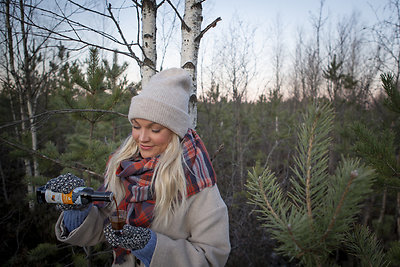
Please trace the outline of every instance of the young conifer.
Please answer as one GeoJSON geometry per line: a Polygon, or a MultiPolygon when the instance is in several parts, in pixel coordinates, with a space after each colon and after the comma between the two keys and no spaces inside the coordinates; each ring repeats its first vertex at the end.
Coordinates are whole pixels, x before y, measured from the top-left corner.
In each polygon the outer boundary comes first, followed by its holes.
{"type": "MultiPolygon", "coordinates": [[[[329,104],[322,105],[314,104],[309,107],[303,118],[304,122],[299,126],[298,135],[297,155],[294,159],[295,165],[292,169],[293,175],[290,180],[291,188],[287,193],[282,190],[275,174],[268,168],[262,169],[258,166],[249,171],[247,185],[250,203],[257,205],[260,219],[265,227],[278,242],[276,251],[290,258],[299,260],[301,265],[310,266],[330,266],[334,264],[331,260],[333,252],[346,242],[348,233],[352,231],[361,204],[366,194],[370,193],[372,184],[375,178],[373,170],[361,164],[359,160],[342,158],[341,162],[332,176],[328,172],[328,153],[331,140],[329,136],[333,124],[334,114],[329,104]]],[[[353,250],[357,243],[353,240],[351,246],[353,250]]],[[[370,266],[376,266],[372,261],[370,266]]]]}

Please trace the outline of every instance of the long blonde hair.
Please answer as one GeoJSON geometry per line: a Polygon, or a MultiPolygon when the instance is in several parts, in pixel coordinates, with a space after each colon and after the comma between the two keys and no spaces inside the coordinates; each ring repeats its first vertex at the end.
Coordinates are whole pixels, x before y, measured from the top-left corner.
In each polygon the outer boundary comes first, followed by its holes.
{"type": "MultiPolygon", "coordinates": [[[[153,214],[154,218],[152,223],[158,225],[162,224],[166,226],[170,223],[171,217],[177,212],[184,210],[186,201],[186,180],[182,163],[183,159],[182,147],[178,135],[174,134],[171,141],[168,145],[165,151],[161,154],[153,174],[152,181],[154,188],[156,199],[155,209],[153,214]]],[[[118,203],[125,197],[125,190],[120,178],[116,176],[116,171],[121,161],[126,159],[138,157],[139,153],[137,144],[132,136],[129,136],[111,157],[107,164],[105,176],[105,182],[107,190],[113,192],[118,203]]]]}

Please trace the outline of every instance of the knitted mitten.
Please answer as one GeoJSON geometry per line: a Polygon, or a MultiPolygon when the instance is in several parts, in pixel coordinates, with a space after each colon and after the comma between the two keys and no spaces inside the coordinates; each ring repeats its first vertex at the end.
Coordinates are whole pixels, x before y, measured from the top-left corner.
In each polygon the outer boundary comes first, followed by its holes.
{"type": "MultiPolygon", "coordinates": [[[[74,189],[78,187],[82,187],[86,185],[85,184],[84,180],[70,173],[68,173],[59,176],[48,181],[46,185],[45,186],[46,189],[49,189],[54,192],[67,194],[69,193],[74,189]]],[[[61,210],[66,210],[77,209],[81,210],[87,207],[87,205],[75,205],[61,204],[57,204],[57,208],[61,210]]]]}
{"type": "Polygon", "coordinates": [[[149,241],[151,237],[151,230],[147,228],[137,227],[126,224],[121,231],[115,230],[112,229],[111,224],[108,224],[104,229],[104,233],[107,240],[113,247],[120,247],[131,250],[136,250],[144,248],[149,241]]]}

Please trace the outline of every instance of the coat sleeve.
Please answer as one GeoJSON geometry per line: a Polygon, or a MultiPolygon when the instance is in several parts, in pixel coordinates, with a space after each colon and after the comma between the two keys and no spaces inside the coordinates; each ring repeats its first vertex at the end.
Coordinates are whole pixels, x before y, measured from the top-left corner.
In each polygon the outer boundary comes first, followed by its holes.
{"type": "Polygon", "coordinates": [[[64,212],[61,213],[59,217],[55,226],[55,232],[56,236],[59,241],[68,243],[73,245],[82,246],[92,246],[106,240],[103,233],[104,221],[109,213],[109,208],[98,208],[97,206],[93,206],[90,211],[86,218],[80,226],[69,233],[68,232],[65,227],[63,221],[64,212]]]}
{"type": "Polygon", "coordinates": [[[224,266],[228,258],[230,252],[229,229],[229,222],[227,208],[220,195],[217,186],[213,186],[212,188],[208,188],[199,193],[191,204],[185,218],[187,225],[189,234],[188,238],[182,239],[172,239],[166,234],[157,233],[157,243],[150,266],[224,266]]]}

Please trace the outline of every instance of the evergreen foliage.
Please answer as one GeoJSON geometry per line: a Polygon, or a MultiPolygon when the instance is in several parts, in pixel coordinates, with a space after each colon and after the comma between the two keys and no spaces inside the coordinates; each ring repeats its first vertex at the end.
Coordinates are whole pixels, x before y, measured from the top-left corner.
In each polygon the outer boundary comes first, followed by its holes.
{"type": "MultiPolygon", "coordinates": [[[[333,175],[328,174],[328,153],[331,140],[329,135],[332,128],[333,112],[328,104],[312,104],[304,115],[303,122],[299,126],[297,152],[294,160],[293,175],[290,181],[293,190],[286,192],[282,189],[276,176],[268,167],[264,169],[257,164],[248,174],[248,180],[246,185],[250,193],[249,201],[258,207],[259,217],[265,227],[278,242],[276,251],[292,259],[297,259],[306,266],[324,266],[333,264],[330,258],[336,249],[340,248],[342,243],[346,243],[346,235],[353,227],[362,202],[366,195],[371,192],[371,187],[375,177],[373,170],[360,163],[360,160],[342,158],[341,162],[333,175]]],[[[354,242],[354,246],[361,245],[354,242]]]]}
{"type": "Polygon", "coordinates": [[[356,225],[353,230],[347,234],[345,240],[346,240],[345,244],[348,250],[349,254],[353,255],[359,259],[359,266],[378,266],[382,267],[389,266],[389,263],[386,261],[384,252],[381,243],[376,241],[377,237],[366,227],[356,225]]]}
{"type": "Polygon", "coordinates": [[[52,256],[57,253],[57,245],[48,243],[42,243],[37,246],[37,247],[33,249],[28,252],[28,259],[30,262],[41,261],[45,260],[47,258],[52,256]]]}
{"type": "Polygon", "coordinates": [[[385,105],[391,110],[396,113],[400,114],[400,92],[394,78],[394,75],[390,73],[382,73],[381,76],[382,85],[388,97],[388,98],[385,99],[385,105]]]}
{"type": "Polygon", "coordinates": [[[390,248],[387,253],[386,256],[387,258],[390,262],[391,266],[400,266],[400,242],[398,241],[394,241],[389,244],[390,248]]]}
{"type": "Polygon", "coordinates": [[[378,177],[378,181],[380,185],[400,186],[400,179],[394,179],[398,171],[397,168],[397,162],[394,142],[395,136],[393,132],[388,129],[384,129],[379,133],[374,132],[363,123],[355,122],[352,127],[354,140],[353,149],[356,154],[361,157],[366,163],[374,168],[379,175],[378,177]]]}

